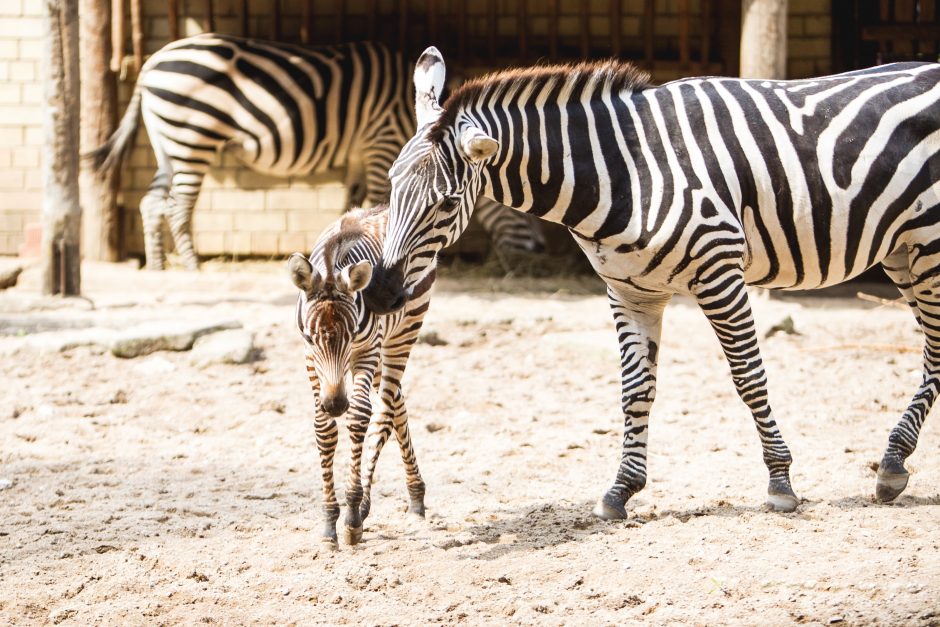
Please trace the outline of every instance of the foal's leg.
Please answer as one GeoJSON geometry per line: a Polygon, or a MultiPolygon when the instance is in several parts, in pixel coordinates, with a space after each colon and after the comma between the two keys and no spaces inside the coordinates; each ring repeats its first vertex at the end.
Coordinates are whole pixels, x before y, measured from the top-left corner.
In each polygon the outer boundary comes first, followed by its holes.
{"type": "Polygon", "coordinates": [[[333,464],[338,436],[337,424],[335,419],[323,410],[319,402],[320,388],[319,381],[315,374],[312,360],[307,356],[307,370],[314,393],[315,401],[315,430],[317,446],[319,453],[322,477],[322,509],[324,516],[324,525],[320,540],[331,544],[335,548],[337,544],[336,522],[339,517],[340,509],[336,496],[334,484],[333,464]]]}
{"type": "Polygon", "coordinates": [[[363,498],[363,490],[361,472],[361,463],[363,446],[371,415],[371,403],[370,396],[378,351],[374,351],[360,359],[353,371],[353,393],[347,416],[347,427],[351,443],[351,458],[346,490],[347,513],[345,519],[345,539],[348,544],[357,544],[361,539],[363,531],[360,509],[363,498]]]}
{"type": "Polygon", "coordinates": [[[625,502],[646,485],[646,467],[649,412],[655,397],[657,361],[663,311],[669,299],[669,295],[625,294],[607,288],[619,343],[621,366],[621,400],[624,417],[624,433],[621,460],[614,484],[598,502],[593,511],[596,516],[609,520],[626,518],[625,502]]]}
{"type": "Polygon", "coordinates": [[[768,502],[775,511],[792,512],[800,502],[792,490],[789,473],[792,457],[773,417],[767,394],[767,379],[759,350],[757,335],[743,275],[739,268],[724,267],[714,270],[695,290],[695,298],[714,329],[729,364],[736,391],[751,411],[760,437],[764,460],[769,472],[768,502]]]}
{"type": "Polygon", "coordinates": [[[905,248],[892,254],[882,262],[887,274],[897,286],[913,309],[925,336],[922,382],[900,420],[890,433],[888,443],[877,473],[876,496],[880,501],[887,502],[896,499],[907,486],[909,475],[903,463],[915,450],[922,425],[940,390],[940,281],[936,273],[935,261],[927,254],[921,255],[918,246],[909,251],[905,248]]]}

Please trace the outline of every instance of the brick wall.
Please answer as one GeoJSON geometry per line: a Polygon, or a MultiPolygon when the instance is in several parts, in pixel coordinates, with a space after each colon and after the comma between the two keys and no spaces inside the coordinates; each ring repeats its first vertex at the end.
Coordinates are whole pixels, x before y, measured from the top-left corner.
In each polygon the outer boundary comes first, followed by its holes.
{"type": "MultiPolygon", "coordinates": [[[[340,173],[325,177],[284,180],[259,176],[225,156],[207,179],[194,216],[195,245],[200,254],[279,255],[310,248],[320,230],[337,216],[347,201],[340,173]]],[[[0,0],[0,254],[17,254],[26,224],[38,222],[41,203],[39,164],[42,136],[40,62],[41,0],[0,0]]],[[[830,0],[790,0],[788,73],[794,79],[830,72],[830,0]]],[[[144,251],[138,206],[156,167],[145,132],[141,132],[124,171],[120,203],[128,252],[137,253],[144,251]]],[[[678,1],[658,0],[656,4],[656,56],[674,54],[678,39],[678,1]]],[[[166,44],[169,31],[164,2],[144,0],[145,54],[150,54],[166,44]]],[[[570,51],[580,49],[580,0],[560,0],[559,46],[570,51]]],[[[485,3],[469,2],[468,7],[468,49],[485,51],[488,29],[485,3]]],[[[641,34],[642,0],[623,0],[623,45],[634,49],[641,34]]],[[[603,0],[590,0],[589,29],[598,42],[597,55],[609,35],[609,4],[603,0]]],[[[180,36],[200,33],[206,0],[180,1],[180,36]]],[[[271,36],[272,26],[268,0],[250,0],[249,31],[259,37],[271,36]]],[[[548,31],[545,4],[529,2],[530,49],[535,52],[548,31]]],[[[238,33],[237,0],[215,0],[216,31],[238,33]]],[[[282,38],[296,41],[300,25],[300,0],[282,1],[282,38]]],[[[516,29],[515,0],[501,1],[498,32],[512,40],[516,29]]],[[[348,26],[350,33],[364,28],[367,2],[348,2],[348,26]]],[[[336,20],[327,16],[314,21],[314,41],[332,41],[336,20]]],[[[677,64],[661,63],[654,68],[654,80],[663,81],[678,77],[677,64]]],[[[417,20],[409,32],[414,43],[428,41],[421,23],[417,20]]],[[[121,85],[121,114],[126,105],[133,79],[132,72],[121,85]]],[[[692,20],[693,62],[697,53],[698,20],[692,20]]],[[[379,7],[386,13],[395,9],[397,0],[380,0],[379,7]]],[[[691,0],[693,14],[698,13],[698,0],[691,0]]]]}

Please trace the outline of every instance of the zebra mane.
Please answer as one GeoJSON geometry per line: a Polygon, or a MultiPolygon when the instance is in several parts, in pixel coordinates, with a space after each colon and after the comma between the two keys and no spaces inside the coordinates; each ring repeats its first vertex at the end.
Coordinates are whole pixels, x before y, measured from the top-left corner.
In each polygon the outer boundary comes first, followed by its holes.
{"type": "Polygon", "coordinates": [[[537,92],[558,82],[566,82],[582,86],[593,83],[595,87],[600,86],[612,93],[642,89],[650,85],[650,75],[632,64],[614,59],[607,60],[509,69],[484,75],[466,82],[453,91],[443,106],[443,112],[427,133],[428,138],[435,143],[441,142],[448,129],[455,124],[459,112],[472,105],[491,99],[496,100],[503,96],[511,89],[520,87],[520,83],[534,83],[537,92]]]}

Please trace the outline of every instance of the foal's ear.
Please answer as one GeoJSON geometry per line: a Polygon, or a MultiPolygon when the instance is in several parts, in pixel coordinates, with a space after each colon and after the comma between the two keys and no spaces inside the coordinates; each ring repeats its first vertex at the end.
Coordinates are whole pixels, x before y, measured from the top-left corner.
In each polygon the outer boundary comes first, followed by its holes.
{"type": "Polygon", "coordinates": [[[419,128],[436,121],[442,111],[439,101],[445,82],[446,69],[443,57],[436,47],[431,46],[422,53],[416,64],[414,74],[415,96],[415,107],[417,122],[419,128]]]}
{"type": "Polygon", "coordinates": [[[365,288],[369,283],[371,279],[373,267],[369,260],[365,260],[343,268],[340,273],[339,284],[348,293],[353,294],[365,288]]]}
{"type": "Polygon", "coordinates": [[[477,162],[483,161],[495,154],[499,147],[498,141],[487,134],[479,128],[472,126],[467,126],[461,133],[459,141],[460,150],[470,161],[477,162]]]}
{"type": "Polygon", "coordinates": [[[306,257],[300,253],[293,253],[288,260],[288,267],[292,282],[300,290],[309,295],[318,287],[321,279],[318,272],[315,271],[312,265],[306,257]]]}

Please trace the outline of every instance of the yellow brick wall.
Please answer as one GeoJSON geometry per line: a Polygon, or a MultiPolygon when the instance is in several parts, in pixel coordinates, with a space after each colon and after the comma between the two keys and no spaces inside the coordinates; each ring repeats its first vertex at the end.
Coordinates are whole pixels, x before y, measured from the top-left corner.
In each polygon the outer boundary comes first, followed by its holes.
{"type": "MultiPolygon", "coordinates": [[[[224,157],[203,188],[194,217],[195,245],[200,254],[279,255],[310,248],[320,230],[337,216],[347,201],[340,173],[317,179],[281,180],[260,176],[243,168],[231,158],[224,157]]],[[[41,49],[41,0],[1,0],[0,5],[0,254],[17,254],[25,225],[39,221],[41,186],[39,175],[42,84],[39,77],[41,49]]],[[[830,0],[790,0],[788,74],[795,79],[830,72],[830,0]]],[[[141,132],[124,171],[120,200],[128,252],[141,254],[143,245],[138,206],[156,167],[145,132],[141,132]]],[[[143,0],[145,52],[150,55],[169,39],[164,2],[143,0]]],[[[656,1],[656,51],[677,47],[678,0],[656,1]]],[[[560,0],[560,46],[576,50],[580,44],[580,0],[560,0]]],[[[486,3],[468,2],[468,48],[485,47],[488,30],[486,3]]],[[[623,0],[623,39],[625,47],[641,36],[643,0],[623,0]]],[[[206,0],[184,0],[180,5],[182,36],[201,33],[206,0]]],[[[270,4],[267,0],[249,0],[249,31],[264,38],[272,32],[270,4]]],[[[216,31],[238,33],[241,26],[237,13],[240,0],[215,0],[216,31]]],[[[548,26],[544,3],[529,2],[529,34],[532,50],[544,44],[548,26]]],[[[609,36],[609,4],[604,0],[590,0],[590,33],[602,42],[609,36]]],[[[282,1],[282,38],[297,41],[301,20],[301,0],[282,1]]],[[[501,0],[498,30],[512,40],[517,27],[515,0],[501,0]]],[[[366,0],[347,2],[349,32],[364,29],[366,0]]],[[[314,20],[314,41],[332,41],[336,21],[328,16],[314,20]]],[[[663,64],[654,70],[654,80],[663,81],[678,77],[676,65],[663,64]]],[[[419,16],[414,23],[412,42],[417,45],[427,41],[419,16]]],[[[121,114],[131,89],[133,75],[121,84],[121,114]]],[[[396,9],[398,0],[379,0],[380,9],[386,14],[396,9]]],[[[692,20],[692,39],[698,36],[700,21],[692,20]]],[[[691,0],[693,14],[699,11],[698,0],[691,0]]],[[[417,16],[420,9],[416,3],[411,12],[417,16]]]]}

